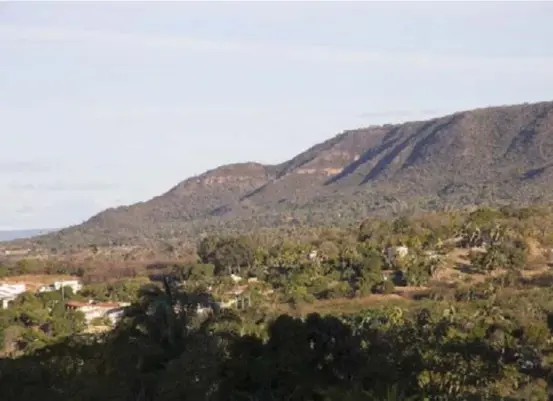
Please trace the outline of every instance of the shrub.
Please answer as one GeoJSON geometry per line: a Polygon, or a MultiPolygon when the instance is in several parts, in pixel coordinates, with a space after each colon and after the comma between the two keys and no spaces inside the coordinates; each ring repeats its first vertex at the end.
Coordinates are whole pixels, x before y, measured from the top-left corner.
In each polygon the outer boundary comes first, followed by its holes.
{"type": "Polygon", "coordinates": [[[385,294],[391,294],[395,291],[395,286],[392,281],[388,280],[384,280],[377,284],[373,287],[373,291],[374,293],[385,294]]]}

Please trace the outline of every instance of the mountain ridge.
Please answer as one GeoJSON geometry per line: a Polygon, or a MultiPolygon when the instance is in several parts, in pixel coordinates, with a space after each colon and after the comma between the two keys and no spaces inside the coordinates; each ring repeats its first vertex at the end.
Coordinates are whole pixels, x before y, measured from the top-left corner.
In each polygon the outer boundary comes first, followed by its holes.
{"type": "Polygon", "coordinates": [[[553,112],[553,101],[466,110],[427,120],[374,126],[345,131],[304,151],[287,161],[274,165],[250,162],[223,165],[182,181],[164,193],[147,201],[105,210],[82,224],[34,239],[38,245],[89,245],[138,243],[143,239],[195,238],[203,233],[215,230],[247,231],[256,228],[298,224],[342,224],[374,214],[388,214],[396,212],[398,207],[422,210],[480,204],[529,203],[553,200],[546,189],[553,179],[553,112]]]}

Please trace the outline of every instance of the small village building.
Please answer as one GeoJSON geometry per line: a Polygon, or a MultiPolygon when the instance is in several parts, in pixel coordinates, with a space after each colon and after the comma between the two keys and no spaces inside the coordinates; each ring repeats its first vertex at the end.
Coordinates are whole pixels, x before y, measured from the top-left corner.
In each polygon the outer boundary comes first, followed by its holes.
{"type": "Polygon", "coordinates": [[[240,298],[248,288],[248,285],[242,285],[244,286],[239,286],[231,290],[224,293],[223,295],[223,299],[218,303],[218,307],[222,309],[230,308],[238,304],[240,298]]]}
{"type": "Polygon", "coordinates": [[[26,291],[26,284],[0,284],[0,306],[4,309],[8,309],[10,302],[13,302],[18,296],[26,291]]]}
{"type": "Polygon", "coordinates": [[[316,250],[312,250],[308,255],[308,259],[310,260],[314,260],[316,259],[318,255],[318,251],[316,250]]]}
{"type": "Polygon", "coordinates": [[[74,301],[68,301],[66,304],[66,309],[81,312],[84,314],[86,323],[89,324],[96,318],[108,318],[111,322],[113,324],[117,323],[123,316],[127,303],[107,302],[98,302],[90,301],[86,302],[74,301]]]}
{"type": "Polygon", "coordinates": [[[64,280],[60,281],[55,281],[54,284],[41,286],[37,292],[43,293],[41,292],[47,292],[58,291],[65,287],[70,287],[75,294],[82,289],[82,283],[78,280],[64,280]]]}
{"type": "Polygon", "coordinates": [[[28,255],[31,251],[31,249],[17,248],[19,249],[5,249],[3,252],[5,256],[24,256],[28,255]]]}
{"type": "Polygon", "coordinates": [[[112,309],[108,310],[105,315],[110,321],[112,325],[114,325],[118,322],[124,317],[126,308],[122,306],[119,307],[114,309],[112,309]]]}
{"type": "Polygon", "coordinates": [[[56,290],[60,290],[63,287],[68,287],[72,288],[73,291],[76,292],[80,291],[82,289],[82,285],[80,281],[78,280],[66,280],[64,281],[56,281],[52,284],[56,290]]]}
{"type": "Polygon", "coordinates": [[[390,247],[386,249],[386,253],[388,260],[392,263],[407,256],[409,252],[409,251],[408,247],[404,246],[398,246],[396,247],[390,247]]]}

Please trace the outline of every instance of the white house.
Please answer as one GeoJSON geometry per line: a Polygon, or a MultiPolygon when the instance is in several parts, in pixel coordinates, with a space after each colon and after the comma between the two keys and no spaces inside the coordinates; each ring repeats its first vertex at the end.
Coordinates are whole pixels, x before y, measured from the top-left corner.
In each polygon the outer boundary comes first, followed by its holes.
{"type": "Polygon", "coordinates": [[[39,287],[38,292],[40,293],[53,291],[54,290],[52,285],[43,285],[39,287]]]}
{"type": "Polygon", "coordinates": [[[308,259],[310,260],[314,260],[316,259],[318,255],[318,251],[316,250],[312,250],[308,255],[308,259]]]}
{"type": "Polygon", "coordinates": [[[17,296],[26,291],[26,284],[0,284],[0,299],[1,307],[4,309],[8,308],[10,302],[11,302],[17,298],[17,296]]]}
{"type": "Polygon", "coordinates": [[[79,280],[67,280],[63,281],[57,281],[53,284],[55,289],[58,290],[62,288],[63,287],[70,287],[76,292],[82,289],[82,285],[79,280]]]}
{"type": "Polygon", "coordinates": [[[114,325],[124,314],[124,309],[128,304],[124,303],[104,302],[97,302],[91,301],[87,302],[69,301],[66,304],[66,308],[69,310],[79,311],[83,313],[87,324],[90,324],[95,318],[108,318],[114,325]]]}
{"type": "Polygon", "coordinates": [[[403,258],[408,255],[409,251],[408,247],[404,246],[399,246],[395,247],[391,247],[387,248],[386,253],[389,261],[392,263],[397,260],[403,258]]]}
{"type": "Polygon", "coordinates": [[[31,250],[29,249],[9,249],[3,251],[5,256],[24,256],[30,253],[31,250]]]}
{"type": "Polygon", "coordinates": [[[115,325],[118,321],[122,319],[125,313],[125,307],[121,306],[121,307],[113,309],[108,310],[105,315],[111,322],[112,325],[115,325]]]}
{"type": "Polygon", "coordinates": [[[45,286],[41,286],[38,291],[41,292],[45,292],[58,291],[65,287],[69,287],[73,290],[74,294],[82,289],[82,285],[80,281],[78,280],[63,280],[61,281],[55,281],[53,284],[45,286]]]}

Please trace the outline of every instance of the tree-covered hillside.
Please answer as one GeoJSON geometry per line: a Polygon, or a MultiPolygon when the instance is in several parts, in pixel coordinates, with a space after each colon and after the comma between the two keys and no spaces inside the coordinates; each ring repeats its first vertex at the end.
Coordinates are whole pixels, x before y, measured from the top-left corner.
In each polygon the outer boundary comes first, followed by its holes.
{"type": "Polygon", "coordinates": [[[551,160],[553,153],[553,101],[464,111],[432,120],[365,128],[345,132],[304,152],[287,162],[274,166],[267,166],[256,163],[242,163],[223,166],[183,181],[167,192],[148,201],[107,210],[76,226],[35,239],[30,244],[48,249],[81,246],[145,245],[155,241],[182,239],[194,242],[196,236],[206,232],[237,231],[244,233],[263,227],[287,227],[298,224],[316,226],[350,223],[370,215],[389,215],[402,211],[440,210],[483,204],[498,206],[509,204],[525,205],[553,200],[549,189],[553,183],[551,160]]]}

